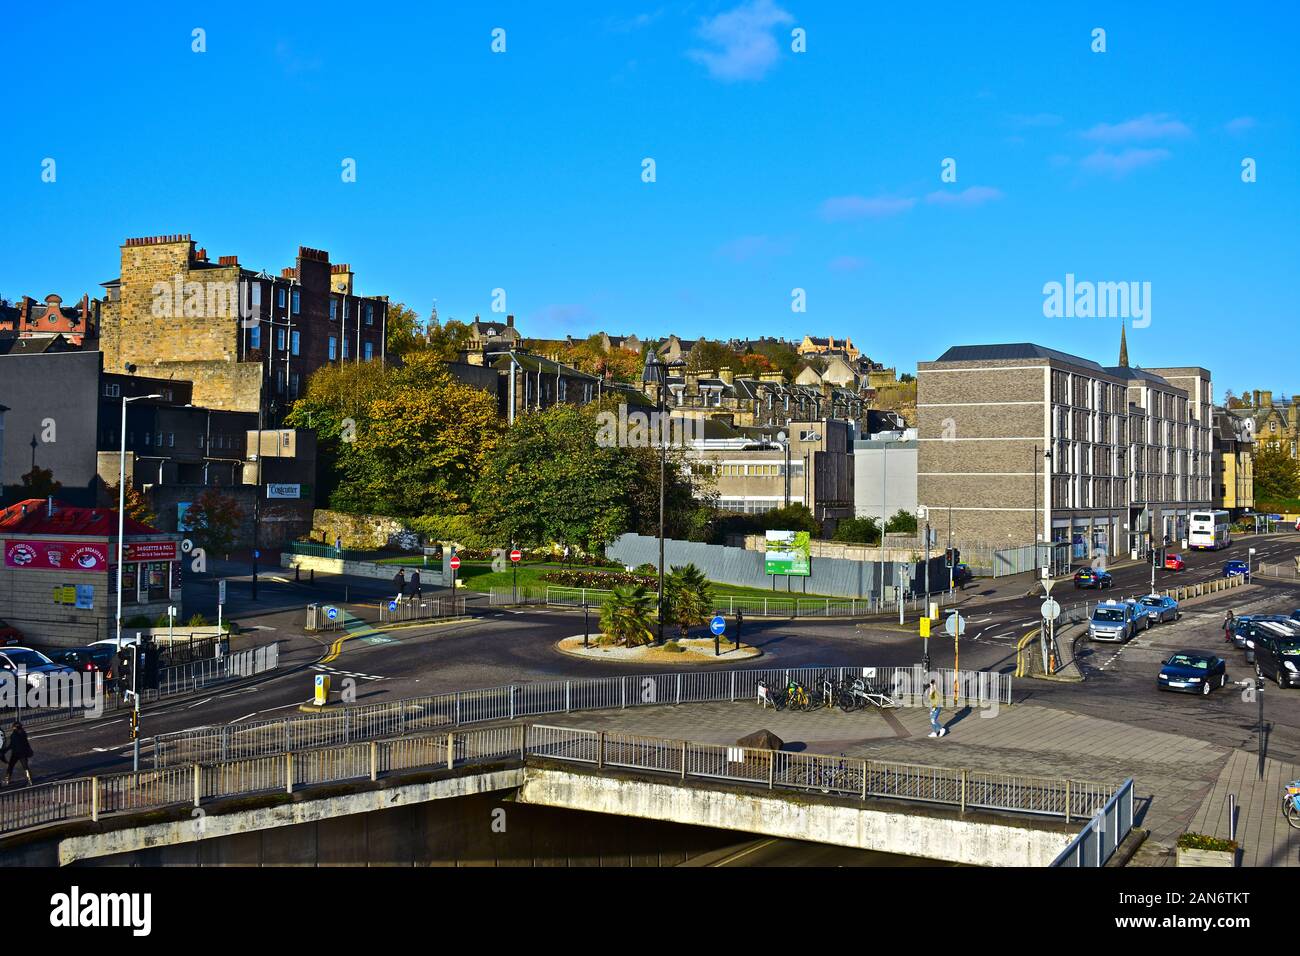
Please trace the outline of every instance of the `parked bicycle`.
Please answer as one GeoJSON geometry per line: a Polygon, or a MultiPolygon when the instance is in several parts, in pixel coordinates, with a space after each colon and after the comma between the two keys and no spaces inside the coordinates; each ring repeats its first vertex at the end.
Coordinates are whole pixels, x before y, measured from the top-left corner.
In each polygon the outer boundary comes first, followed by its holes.
{"type": "Polygon", "coordinates": [[[794,785],[819,790],[825,795],[833,792],[858,794],[862,791],[863,777],[861,768],[849,762],[845,754],[841,753],[839,762],[833,765],[821,760],[811,760],[799,763],[791,768],[790,780],[794,785]]]}
{"type": "Polygon", "coordinates": [[[1284,789],[1282,796],[1282,812],[1288,823],[1293,828],[1300,829],[1300,780],[1296,780],[1287,785],[1284,789]]]}

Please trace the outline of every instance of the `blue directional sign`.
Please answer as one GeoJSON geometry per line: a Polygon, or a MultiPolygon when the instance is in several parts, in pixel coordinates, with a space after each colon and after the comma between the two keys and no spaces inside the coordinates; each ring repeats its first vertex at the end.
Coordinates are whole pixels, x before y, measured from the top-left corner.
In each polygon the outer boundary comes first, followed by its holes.
{"type": "Polygon", "coordinates": [[[338,611],[337,608],[329,607],[326,612],[327,618],[332,621],[336,619],[338,615],[338,611]]]}
{"type": "Polygon", "coordinates": [[[718,615],[711,619],[709,627],[712,633],[720,636],[726,631],[726,622],[724,616],[718,615]]]}
{"type": "Polygon", "coordinates": [[[395,612],[398,606],[396,601],[390,601],[388,604],[388,610],[391,612],[395,612]]]}

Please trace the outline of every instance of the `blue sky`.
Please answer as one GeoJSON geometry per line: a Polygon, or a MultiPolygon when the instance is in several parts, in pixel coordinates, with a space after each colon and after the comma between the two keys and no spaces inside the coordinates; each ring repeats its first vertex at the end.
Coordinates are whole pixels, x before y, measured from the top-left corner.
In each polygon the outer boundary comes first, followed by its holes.
{"type": "Polygon", "coordinates": [[[1043,284],[1074,274],[1079,280],[1151,282],[1151,325],[1128,330],[1135,364],[1202,364],[1215,372],[1216,388],[1293,390],[1300,224],[1294,6],[1211,4],[840,4],[769,0],[640,4],[312,4],[310,17],[297,5],[10,5],[0,19],[6,42],[6,148],[0,152],[0,294],[77,297],[118,273],[118,246],[125,237],[187,231],[213,256],[238,253],[243,264],[278,271],[305,244],[353,265],[361,293],[391,295],[425,314],[436,297],[441,318],[489,315],[497,287],[525,334],[669,333],[690,337],[848,335],[872,358],[909,369],[953,344],[1029,340],[1113,363],[1121,319],[1043,317],[1043,284]],[[943,159],[956,159],[957,182],[940,182],[943,159]],[[1241,182],[1244,157],[1257,162],[1257,182],[1241,182]],[[806,290],[807,312],[790,311],[794,288],[806,290]],[[505,29],[506,53],[492,53],[492,29],[505,29]],[[343,159],[356,160],[357,182],[342,182],[343,159]],[[207,52],[192,52],[193,29],[205,29],[207,52]],[[793,29],[806,30],[806,53],[791,50],[793,29]],[[56,160],[56,182],[40,181],[45,158],[56,160]],[[1106,53],[1091,52],[1096,27],[1106,30],[1106,53]],[[655,160],[656,182],[642,182],[643,159],[655,160]]]}

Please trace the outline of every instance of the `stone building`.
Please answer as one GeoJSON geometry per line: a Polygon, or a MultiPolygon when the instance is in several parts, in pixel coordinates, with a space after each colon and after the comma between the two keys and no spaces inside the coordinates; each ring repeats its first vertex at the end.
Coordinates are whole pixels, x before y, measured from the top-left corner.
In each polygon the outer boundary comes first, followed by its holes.
{"type": "Polygon", "coordinates": [[[466,345],[468,350],[481,352],[496,351],[506,351],[518,348],[523,340],[514,325],[514,315],[507,315],[504,323],[481,320],[477,315],[469,327],[469,335],[466,345]]]}
{"type": "Polygon", "coordinates": [[[798,354],[805,356],[839,352],[851,361],[856,361],[859,356],[860,352],[852,343],[851,338],[837,339],[833,336],[823,338],[805,335],[797,349],[798,354]]]}
{"type": "Polygon", "coordinates": [[[1215,476],[1213,503],[1215,509],[1229,511],[1234,519],[1254,510],[1253,461],[1254,442],[1246,422],[1224,409],[1216,408],[1213,414],[1213,462],[1212,471],[1215,476]]]}
{"type": "Polygon", "coordinates": [[[1283,397],[1275,400],[1272,390],[1254,390],[1241,396],[1246,405],[1230,409],[1231,413],[1250,428],[1254,441],[1261,445],[1274,445],[1279,447],[1293,459],[1300,459],[1300,401],[1283,397]]]}
{"type": "Polygon", "coordinates": [[[386,359],[387,297],[359,296],[353,290],[354,273],[347,264],[331,264],[328,252],[299,246],[295,267],[283,269],[278,277],[242,267],[237,256],[221,256],[216,263],[185,234],[128,239],[121,248],[121,275],[103,284],[108,295],[101,309],[100,345],[106,372],[138,370],[142,375],[193,381],[195,405],[235,411],[266,411],[268,426],[277,423],[304,388],[306,377],[325,364],[386,359]]]}
{"type": "Polygon", "coordinates": [[[41,303],[25,295],[14,305],[0,303],[0,337],[16,336],[24,338],[35,335],[49,336],[59,334],[71,345],[80,348],[89,340],[94,340],[98,333],[100,302],[84,294],[78,306],[64,307],[61,296],[50,294],[41,303]]]}
{"type": "Polygon", "coordinates": [[[1030,545],[1036,540],[1058,543],[1076,561],[1096,554],[1121,555],[1179,542],[1186,533],[1190,511],[1208,508],[1212,499],[1210,372],[1199,368],[1147,370],[1120,365],[1111,367],[1031,343],[951,347],[938,360],[917,365],[918,502],[936,512],[951,511],[955,537],[1004,547],[1030,545]]]}

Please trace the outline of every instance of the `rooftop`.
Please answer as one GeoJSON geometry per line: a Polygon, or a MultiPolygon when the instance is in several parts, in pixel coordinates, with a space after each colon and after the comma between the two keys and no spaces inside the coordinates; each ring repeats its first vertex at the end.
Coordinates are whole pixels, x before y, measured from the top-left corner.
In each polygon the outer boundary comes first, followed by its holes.
{"type": "MultiPolygon", "coordinates": [[[[48,515],[47,499],[31,498],[16,503],[0,510],[0,535],[61,535],[116,536],[118,522],[117,511],[113,509],[87,508],[68,505],[58,500],[54,500],[54,515],[48,515]]],[[[160,535],[166,533],[126,516],[123,528],[126,536],[160,535]]]]}

